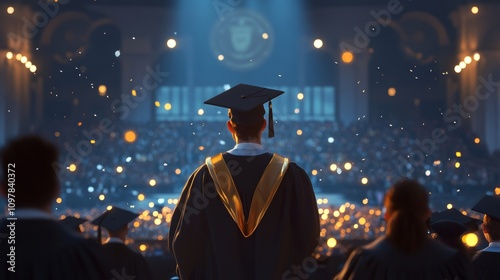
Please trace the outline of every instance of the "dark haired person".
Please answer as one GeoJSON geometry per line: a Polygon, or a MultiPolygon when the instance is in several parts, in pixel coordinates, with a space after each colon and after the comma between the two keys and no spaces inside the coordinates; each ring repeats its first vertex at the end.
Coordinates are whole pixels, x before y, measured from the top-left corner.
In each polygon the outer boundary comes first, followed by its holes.
{"type": "Polygon", "coordinates": [[[489,244],[486,248],[476,253],[472,259],[472,263],[477,279],[500,279],[500,271],[499,267],[500,261],[500,197],[496,196],[485,196],[471,209],[484,214],[483,221],[483,233],[489,244]]]}
{"type": "Polygon", "coordinates": [[[473,279],[472,270],[465,257],[458,251],[428,237],[426,222],[430,215],[430,211],[428,207],[428,191],[416,181],[402,180],[393,185],[386,194],[384,205],[386,209],[385,218],[387,222],[386,235],[363,247],[356,249],[350,256],[341,272],[334,278],[335,280],[346,279],[352,280],[359,279],[392,279],[396,280],[409,279],[473,279]]]}
{"type": "MultiPolygon", "coordinates": [[[[276,154],[268,153],[261,144],[261,137],[266,127],[265,112],[263,104],[284,92],[241,84],[205,102],[217,106],[229,108],[229,119],[227,127],[237,145],[233,149],[210,158],[191,175],[185,186],[173,215],[169,235],[169,247],[175,258],[180,279],[256,279],[260,280],[273,279],[293,279],[307,275],[307,270],[318,264],[310,257],[316,246],[319,235],[319,217],[315,196],[309,179],[304,170],[287,159],[276,154]]],[[[272,110],[269,114],[270,137],[272,135],[272,110]]]]}
{"type": "Polygon", "coordinates": [[[58,159],[58,151],[52,144],[36,136],[26,136],[11,141],[3,149],[0,154],[3,175],[0,184],[1,193],[7,198],[9,194],[14,194],[15,202],[14,216],[8,216],[17,220],[2,219],[0,226],[0,278],[21,280],[36,279],[44,280],[93,279],[109,279],[107,270],[103,264],[103,260],[98,257],[98,249],[95,245],[69,230],[51,216],[51,203],[57,198],[60,189],[57,176],[52,166],[58,159]],[[6,237],[11,235],[13,230],[15,238],[13,243],[6,237]],[[6,255],[13,251],[14,257],[6,255]]]}

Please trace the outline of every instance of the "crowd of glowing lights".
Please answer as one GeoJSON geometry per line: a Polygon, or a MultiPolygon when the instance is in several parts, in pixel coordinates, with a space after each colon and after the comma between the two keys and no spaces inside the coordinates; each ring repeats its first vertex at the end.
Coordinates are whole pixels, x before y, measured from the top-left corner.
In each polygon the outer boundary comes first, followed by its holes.
{"type": "MultiPolygon", "coordinates": [[[[439,146],[421,162],[411,165],[410,155],[419,153],[417,142],[426,135],[425,131],[434,129],[435,125],[427,124],[407,128],[384,122],[375,123],[361,120],[349,126],[328,122],[289,122],[276,124],[276,136],[275,140],[263,139],[264,147],[290,158],[301,166],[309,175],[317,192],[354,192],[363,193],[372,192],[371,196],[364,196],[371,201],[376,202],[375,196],[386,189],[394,179],[404,176],[419,179],[433,193],[458,193],[472,189],[477,190],[477,186],[493,190],[495,179],[498,174],[498,163],[489,154],[478,138],[472,135],[467,139],[450,135],[446,145],[439,146]]],[[[80,131],[84,129],[91,130],[79,121],[76,126],[58,125],[57,131],[46,136],[59,143],[63,158],[69,154],[67,147],[77,150],[80,141],[89,141],[92,150],[88,155],[82,156],[80,162],[63,162],[68,167],[61,177],[63,188],[62,199],[73,197],[88,199],[86,207],[98,201],[145,200],[142,196],[160,192],[179,194],[190,173],[208,157],[232,148],[234,144],[224,126],[219,123],[167,122],[144,125],[124,125],[102,139],[85,139],[80,131]]]]}
{"type": "MultiPolygon", "coordinates": [[[[147,254],[164,250],[173,210],[178,201],[178,194],[189,175],[206,157],[231,148],[233,143],[224,126],[218,123],[164,122],[153,125],[122,125],[104,139],[84,139],[92,144],[93,150],[78,163],[70,163],[62,177],[63,193],[56,201],[56,213],[60,219],[66,215],[80,216],[91,220],[113,205],[124,207],[141,214],[132,224],[128,243],[147,254]],[[74,207],[75,196],[83,205],[74,207]],[[171,194],[160,198],[156,197],[158,193],[171,194]]],[[[363,119],[347,127],[335,123],[301,122],[277,123],[275,140],[263,139],[264,146],[290,157],[308,172],[316,190],[338,192],[347,191],[344,185],[356,186],[350,190],[359,193],[362,198],[354,202],[334,205],[318,192],[318,209],[321,221],[321,233],[316,258],[349,251],[351,244],[343,240],[371,240],[383,234],[385,230],[380,199],[389,183],[387,176],[397,163],[388,149],[393,149],[404,155],[409,143],[418,138],[415,131],[384,122],[369,123],[363,119]]],[[[489,165],[483,162],[490,159],[487,152],[477,158],[475,148],[481,149],[476,137],[471,135],[468,142],[451,137],[447,145],[438,151],[421,166],[415,166],[414,171],[432,192],[439,192],[439,185],[443,188],[444,182],[437,179],[452,178],[446,183],[452,189],[465,181],[472,185],[491,181],[491,170],[498,170],[493,161],[489,165]],[[482,165],[484,170],[478,169],[482,165]]],[[[59,144],[64,156],[64,144],[74,145],[83,139],[79,133],[86,125],[78,121],[75,126],[57,125],[57,131],[47,136],[59,144]]],[[[474,248],[481,235],[477,232],[470,235],[464,235],[464,243],[474,248]]],[[[85,222],[83,229],[87,237],[95,237],[97,227],[85,222]]],[[[461,209],[464,214],[477,215],[467,210],[461,209]]],[[[455,207],[462,208],[448,203],[447,208],[455,207]]],[[[418,130],[427,130],[423,124],[418,130]]],[[[500,191],[488,185],[490,190],[500,191]]]]}
{"type": "MultiPolygon", "coordinates": [[[[331,205],[326,198],[317,198],[321,229],[317,247],[315,251],[315,257],[319,259],[336,254],[346,254],[352,247],[352,240],[369,241],[383,235],[385,231],[385,222],[383,218],[383,208],[371,206],[364,204],[359,205],[347,202],[337,206],[331,205]]],[[[165,243],[169,230],[174,206],[169,207],[165,206],[153,209],[138,210],[130,209],[139,213],[139,217],[134,221],[130,223],[130,230],[128,235],[127,244],[135,247],[146,254],[153,254],[157,251],[166,251],[165,243]]],[[[85,218],[90,221],[101,214],[97,207],[92,209],[75,211],[68,209],[61,211],[57,211],[57,217],[62,219],[69,215],[85,218]]],[[[462,240],[466,246],[473,248],[477,246],[483,234],[479,230],[462,235],[462,240]]],[[[85,238],[96,238],[98,227],[89,223],[85,223],[80,226],[85,238]]],[[[462,213],[480,219],[480,214],[473,211],[461,209],[462,213]]],[[[107,206],[108,211],[113,206],[107,206]]],[[[103,238],[107,237],[105,232],[103,238]]]]}

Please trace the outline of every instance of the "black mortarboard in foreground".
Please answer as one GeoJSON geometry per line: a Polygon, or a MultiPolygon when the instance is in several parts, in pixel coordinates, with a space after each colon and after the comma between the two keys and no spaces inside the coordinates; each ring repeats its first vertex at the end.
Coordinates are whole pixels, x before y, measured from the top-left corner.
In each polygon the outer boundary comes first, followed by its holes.
{"type": "Polygon", "coordinates": [[[255,124],[262,120],[265,113],[263,105],[264,103],[269,102],[268,138],[274,137],[274,128],[272,108],[272,99],[284,93],[284,91],[270,89],[244,84],[239,84],[204,102],[206,104],[227,108],[229,109],[229,118],[234,122],[241,125],[250,125],[255,124]]]}
{"type": "Polygon", "coordinates": [[[86,220],[88,219],[73,217],[75,216],[66,216],[65,218],[59,221],[62,225],[66,226],[66,227],[76,231],[81,232],[79,226],[89,220],[86,220]]]}
{"type": "Polygon", "coordinates": [[[459,210],[455,208],[451,208],[440,212],[436,212],[432,214],[429,222],[429,226],[432,231],[443,237],[458,237],[465,233],[469,231],[476,231],[481,221],[462,214],[459,210]]]}
{"type": "Polygon", "coordinates": [[[99,226],[98,235],[98,241],[101,242],[101,227],[105,228],[109,231],[116,231],[126,226],[130,222],[139,216],[139,214],[134,213],[130,211],[116,207],[112,207],[112,209],[108,210],[98,217],[90,222],[93,224],[99,226]]]}
{"type": "Polygon", "coordinates": [[[472,210],[485,214],[495,219],[500,220],[500,197],[496,196],[491,196],[485,195],[473,208],[472,206],[472,210]]]}

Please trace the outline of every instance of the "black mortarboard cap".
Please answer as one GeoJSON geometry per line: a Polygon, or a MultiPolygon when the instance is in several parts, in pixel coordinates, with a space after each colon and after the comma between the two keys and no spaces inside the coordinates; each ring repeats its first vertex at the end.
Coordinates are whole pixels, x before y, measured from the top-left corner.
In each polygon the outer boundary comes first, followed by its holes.
{"type": "Polygon", "coordinates": [[[440,236],[447,237],[457,237],[469,231],[476,231],[478,226],[481,222],[481,221],[462,214],[459,210],[455,208],[451,208],[440,212],[436,212],[432,214],[429,222],[429,226],[432,231],[436,233],[440,236]]]}
{"type": "Polygon", "coordinates": [[[206,104],[222,107],[230,109],[229,114],[230,119],[234,122],[241,125],[250,125],[255,124],[262,120],[265,113],[263,105],[264,103],[269,102],[269,106],[268,137],[271,138],[274,136],[274,128],[272,106],[272,99],[284,93],[284,91],[277,90],[244,84],[239,84],[204,102],[206,104]]]}
{"type": "Polygon", "coordinates": [[[485,195],[473,208],[472,206],[472,210],[485,214],[495,219],[500,220],[500,197],[496,196],[491,196],[485,195]]]}
{"type": "Polygon", "coordinates": [[[112,207],[112,209],[108,210],[104,213],[92,221],[91,223],[105,228],[111,231],[115,231],[120,229],[139,216],[139,214],[134,213],[130,211],[116,207],[112,207]]]}
{"type": "Polygon", "coordinates": [[[65,218],[59,221],[62,225],[66,226],[66,227],[77,231],[80,232],[80,228],[79,226],[89,220],[86,220],[88,219],[73,217],[75,216],[66,216],[65,218]]]}
{"type": "Polygon", "coordinates": [[[138,217],[140,215],[130,211],[116,207],[112,207],[112,209],[108,210],[98,217],[90,222],[93,224],[99,226],[98,233],[98,241],[101,242],[101,227],[105,228],[109,231],[116,231],[124,227],[130,222],[138,217]]]}

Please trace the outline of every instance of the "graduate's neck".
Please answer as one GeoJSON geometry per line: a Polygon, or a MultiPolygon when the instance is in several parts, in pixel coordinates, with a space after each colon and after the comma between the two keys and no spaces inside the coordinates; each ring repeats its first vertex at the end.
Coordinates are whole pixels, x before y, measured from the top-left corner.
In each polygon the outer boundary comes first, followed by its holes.
{"type": "Polygon", "coordinates": [[[261,139],[260,138],[250,139],[246,139],[244,140],[238,139],[236,136],[235,139],[236,144],[247,143],[252,143],[259,144],[260,146],[261,142],[261,139]]]}
{"type": "Polygon", "coordinates": [[[49,204],[44,206],[38,207],[35,208],[45,212],[49,214],[52,214],[52,209],[51,204],[49,204]]]}
{"type": "Polygon", "coordinates": [[[126,226],[116,231],[108,231],[110,237],[118,238],[125,242],[126,239],[126,235],[128,234],[128,227],[126,226]]]}

